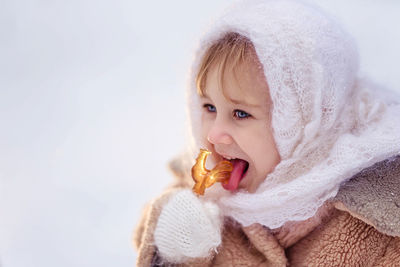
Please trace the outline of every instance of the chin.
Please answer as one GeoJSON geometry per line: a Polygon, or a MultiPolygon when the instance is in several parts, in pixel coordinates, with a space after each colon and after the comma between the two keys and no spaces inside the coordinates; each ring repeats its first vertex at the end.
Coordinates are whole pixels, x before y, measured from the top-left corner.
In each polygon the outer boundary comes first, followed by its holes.
{"type": "Polygon", "coordinates": [[[246,173],[245,177],[244,177],[240,183],[238,188],[241,189],[242,189],[250,193],[253,193],[255,191],[256,187],[254,184],[254,180],[253,182],[251,173],[246,173]]]}
{"type": "Polygon", "coordinates": [[[258,187],[254,185],[250,184],[251,185],[246,185],[243,189],[249,193],[254,193],[258,187]]]}
{"type": "Polygon", "coordinates": [[[262,182],[257,179],[257,177],[253,176],[252,173],[248,173],[243,179],[239,185],[239,188],[244,190],[250,193],[254,193],[258,188],[262,182]]]}

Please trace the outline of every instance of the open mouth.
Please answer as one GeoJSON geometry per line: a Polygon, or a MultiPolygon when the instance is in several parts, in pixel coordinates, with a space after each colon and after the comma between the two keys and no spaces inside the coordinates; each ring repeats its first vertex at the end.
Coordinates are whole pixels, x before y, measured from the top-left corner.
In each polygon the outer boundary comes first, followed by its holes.
{"type": "Polygon", "coordinates": [[[245,176],[249,167],[249,163],[246,161],[241,159],[235,158],[237,159],[226,159],[229,160],[233,165],[233,169],[230,176],[228,183],[224,184],[223,185],[224,189],[231,191],[235,191],[238,187],[240,182],[245,176]]]}

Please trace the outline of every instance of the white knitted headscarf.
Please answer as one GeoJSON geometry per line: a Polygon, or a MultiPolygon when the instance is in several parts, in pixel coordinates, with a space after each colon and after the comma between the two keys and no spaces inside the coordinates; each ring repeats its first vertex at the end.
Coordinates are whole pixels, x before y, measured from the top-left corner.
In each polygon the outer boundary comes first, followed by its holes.
{"type": "Polygon", "coordinates": [[[256,192],[251,194],[243,190],[233,194],[222,189],[220,185],[210,188],[205,197],[214,198],[220,206],[226,216],[230,216],[245,226],[255,223],[260,223],[271,228],[281,227],[287,221],[304,220],[314,215],[317,209],[327,200],[337,194],[340,184],[361,170],[375,163],[400,153],[400,103],[399,98],[388,97],[387,91],[358,76],[359,60],[356,46],[353,40],[336,21],[316,7],[299,1],[277,0],[251,1],[238,2],[215,22],[200,44],[192,70],[189,98],[189,110],[193,141],[192,151],[196,154],[201,146],[200,135],[201,123],[200,119],[201,107],[196,91],[195,79],[201,58],[209,46],[229,32],[236,32],[250,39],[254,45],[257,56],[262,64],[273,104],[272,109],[272,125],[275,141],[282,160],[258,188],[256,192]]]}

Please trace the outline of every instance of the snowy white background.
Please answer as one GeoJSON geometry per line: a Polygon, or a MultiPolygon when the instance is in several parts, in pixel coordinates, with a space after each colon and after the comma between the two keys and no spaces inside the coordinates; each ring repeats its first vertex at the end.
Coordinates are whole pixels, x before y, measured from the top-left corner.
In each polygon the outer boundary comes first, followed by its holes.
{"type": "MultiPolygon", "coordinates": [[[[184,1],[72,0],[68,1],[22,0],[1,0],[0,6],[0,267],[134,266],[136,255],[129,240],[144,203],[161,192],[171,178],[165,166],[168,160],[182,149],[184,132],[184,92],[187,72],[196,40],[211,19],[231,1],[184,1]]],[[[362,60],[362,69],[377,80],[400,92],[399,64],[400,60],[400,2],[395,0],[319,0],[320,3],[342,20],[358,41],[362,60]]]]}

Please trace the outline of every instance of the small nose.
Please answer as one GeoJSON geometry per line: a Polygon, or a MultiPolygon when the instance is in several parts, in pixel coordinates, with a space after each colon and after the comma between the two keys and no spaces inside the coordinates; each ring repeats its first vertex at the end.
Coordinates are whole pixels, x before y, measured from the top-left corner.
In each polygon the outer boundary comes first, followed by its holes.
{"type": "Polygon", "coordinates": [[[233,139],[231,135],[230,135],[227,127],[226,127],[222,124],[217,121],[214,121],[214,123],[209,131],[207,136],[207,140],[211,143],[215,145],[218,144],[222,144],[229,145],[233,143],[233,139]]]}

